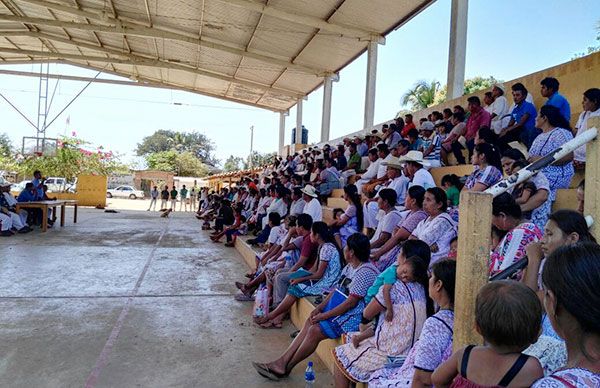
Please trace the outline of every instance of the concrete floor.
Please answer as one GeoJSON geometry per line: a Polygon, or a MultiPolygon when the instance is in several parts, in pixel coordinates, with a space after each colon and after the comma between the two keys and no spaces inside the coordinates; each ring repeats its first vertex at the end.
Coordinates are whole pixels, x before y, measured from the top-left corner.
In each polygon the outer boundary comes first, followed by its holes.
{"type": "MultiPolygon", "coordinates": [[[[55,227],[44,234],[37,230],[29,234],[0,239],[0,387],[219,387],[234,386],[257,387],[302,387],[304,365],[299,365],[288,380],[276,383],[267,381],[258,375],[251,366],[251,360],[265,361],[275,358],[288,346],[293,326],[287,324],[283,330],[264,330],[253,325],[250,316],[252,304],[233,301],[234,280],[241,280],[248,268],[235,250],[211,243],[205,232],[199,232],[199,224],[190,214],[175,213],[168,219],[162,219],[152,212],[123,210],[116,214],[86,208],[80,209],[79,222],[74,225],[68,209],[66,228],[55,227]]],[[[315,356],[318,386],[331,386],[332,378],[315,356]]]]}

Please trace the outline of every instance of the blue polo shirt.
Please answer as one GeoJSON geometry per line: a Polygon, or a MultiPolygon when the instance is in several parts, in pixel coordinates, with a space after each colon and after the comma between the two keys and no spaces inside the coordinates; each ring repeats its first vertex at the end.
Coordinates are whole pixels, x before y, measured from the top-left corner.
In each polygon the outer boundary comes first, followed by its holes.
{"type": "Polygon", "coordinates": [[[557,92],[556,92],[547,99],[546,105],[554,106],[559,109],[562,116],[568,121],[570,121],[571,114],[570,105],[568,101],[565,97],[561,95],[557,92]]]}
{"type": "Polygon", "coordinates": [[[42,199],[44,198],[44,194],[42,184],[40,179],[34,178],[32,181],[33,187],[34,185],[34,190],[36,194],[37,199],[42,199]]]}
{"type": "Polygon", "coordinates": [[[525,114],[529,114],[529,116],[522,128],[525,129],[531,129],[535,127],[535,119],[537,116],[537,112],[535,106],[531,103],[524,100],[519,104],[515,106],[512,112],[512,116],[515,121],[515,123],[519,123],[521,119],[525,114]]]}
{"type": "Polygon", "coordinates": [[[36,201],[36,197],[34,193],[32,191],[24,189],[19,195],[17,198],[17,201],[20,202],[31,202],[36,201]]]}

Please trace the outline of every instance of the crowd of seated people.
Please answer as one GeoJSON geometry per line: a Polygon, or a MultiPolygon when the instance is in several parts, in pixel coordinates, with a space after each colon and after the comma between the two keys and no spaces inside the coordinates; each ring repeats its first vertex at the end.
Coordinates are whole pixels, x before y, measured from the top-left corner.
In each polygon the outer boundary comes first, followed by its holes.
{"type": "MultiPolygon", "coordinates": [[[[31,232],[33,230],[32,226],[38,225],[42,225],[42,218],[43,214],[41,209],[30,208],[17,210],[17,204],[20,202],[30,202],[56,199],[48,196],[48,187],[44,183],[41,171],[35,170],[32,181],[27,183],[21,192],[15,197],[11,194],[10,187],[10,182],[0,186],[0,236],[8,237],[18,233],[22,234],[31,232]]],[[[47,220],[48,227],[52,227],[54,220],[52,214],[52,209],[48,209],[47,220]]]]}
{"type": "Polygon", "coordinates": [[[306,297],[316,306],[285,352],[271,362],[256,362],[252,365],[261,376],[273,380],[285,379],[294,367],[310,356],[324,339],[341,339],[334,352],[336,387],[347,387],[359,382],[377,387],[445,386],[496,386],[581,387],[600,386],[600,294],[595,290],[600,281],[600,248],[590,233],[583,213],[583,181],[579,209],[551,211],[558,190],[569,187],[575,169],[585,165],[585,153],[579,150],[552,165],[493,199],[489,276],[495,280],[480,290],[476,303],[476,329],[486,343],[452,352],[456,266],[460,191],[483,191],[532,162],[540,159],[585,130],[589,117],[600,115],[600,89],[588,89],[584,94],[583,111],[575,131],[569,126],[570,112],[568,101],[558,93],[559,83],[554,77],[541,80],[542,94],[548,101],[537,111],[522,83],[511,86],[514,105],[510,108],[503,85],[496,85],[485,97],[485,107],[477,97],[469,97],[467,110],[459,106],[432,114],[416,125],[411,114],[365,136],[344,139],[341,145],[310,148],[276,161],[261,172],[242,178],[235,187],[204,195],[197,215],[218,242],[222,235],[254,234],[247,242],[258,247],[254,265],[246,280],[236,282],[238,301],[253,301],[258,290],[268,295],[269,309],[252,319],[261,328],[281,328],[295,303],[306,297]],[[463,162],[467,153],[474,169],[468,177],[447,174],[437,187],[429,169],[446,164],[450,155],[463,162]],[[333,217],[324,222],[322,201],[335,189],[342,189],[346,208],[332,209],[333,217]]]}

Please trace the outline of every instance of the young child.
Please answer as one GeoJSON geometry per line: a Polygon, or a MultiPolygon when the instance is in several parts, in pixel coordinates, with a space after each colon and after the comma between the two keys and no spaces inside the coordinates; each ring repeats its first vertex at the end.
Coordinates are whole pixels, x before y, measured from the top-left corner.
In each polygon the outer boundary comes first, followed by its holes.
{"type": "Polygon", "coordinates": [[[441,184],[447,195],[448,207],[457,207],[459,204],[460,191],[462,187],[459,179],[457,175],[453,174],[447,174],[442,177],[441,184]]]}
{"type": "Polygon", "coordinates": [[[393,318],[392,304],[390,295],[390,291],[394,283],[399,279],[404,282],[408,282],[413,281],[414,271],[414,261],[413,257],[420,257],[429,264],[431,255],[429,246],[421,240],[407,240],[403,245],[397,257],[397,262],[386,269],[379,274],[374,283],[368,290],[365,299],[367,305],[383,285],[386,312],[385,319],[391,321],[393,318]],[[407,257],[412,259],[407,261],[407,257]]]}
{"type": "Polygon", "coordinates": [[[458,237],[454,237],[450,242],[450,250],[447,256],[448,258],[452,260],[456,260],[457,256],[458,242],[458,237]]]}
{"type": "Polygon", "coordinates": [[[241,214],[241,209],[239,205],[234,208],[234,222],[232,225],[224,227],[223,231],[220,232],[211,236],[210,237],[212,241],[216,243],[220,243],[220,238],[226,235],[227,237],[227,242],[230,242],[232,233],[236,231],[240,227],[242,223],[241,214]]]}
{"type": "Polygon", "coordinates": [[[537,340],[541,329],[542,306],[536,294],[524,284],[507,280],[490,282],[481,289],[476,299],[476,330],[484,339],[485,346],[476,346],[470,345],[456,352],[435,370],[431,377],[434,387],[467,387],[471,388],[497,386],[508,387],[529,387],[538,379],[543,377],[543,369],[536,358],[520,353],[537,340]]]}
{"type": "MultiPolygon", "coordinates": [[[[390,322],[394,319],[393,308],[391,298],[391,290],[395,282],[389,283],[392,276],[397,280],[406,283],[417,281],[421,283],[427,283],[427,271],[428,263],[426,264],[424,259],[418,256],[411,256],[406,259],[402,253],[398,255],[398,264],[388,267],[383,273],[387,272],[385,282],[383,286],[384,307],[386,308],[385,317],[386,321],[390,322]],[[422,273],[422,279],[417,279],[417,273],[422,273]]],[[[352,335],[351,339],[354,347],[358,347],[362,341],[375,335],[375,326],[373,322],[358,334],[352,335]]],[[[367,293],[370,294],[371,288],[367,293]]],[[[378,283],[377,279],[374,285],[378,283]]],[[[382,272],[379,276],[383,276],[382,272]]]]}

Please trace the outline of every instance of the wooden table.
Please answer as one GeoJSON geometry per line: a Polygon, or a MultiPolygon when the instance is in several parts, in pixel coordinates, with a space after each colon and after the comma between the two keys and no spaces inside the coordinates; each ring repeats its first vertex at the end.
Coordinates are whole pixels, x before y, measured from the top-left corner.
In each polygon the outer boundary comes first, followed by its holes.
{"type": "Polygon", "coordinates": [[[66,201],[62,200],[52,200],[48,201],[19,202],[17,202],[16,207],[17,212],[21,209],[34,208],[42,210],[42,232],[46,232],[48,225],[48,208],[52,208],[54,211],[54,219],[56,219],[56,209],[59,205],[61,208],[61,216],[60,225],[64,227],[64,220],[66,201]]]}
{"type": "Polygon", "coordinates": [[[74,207],[74,211],[73,222],[76,223],[77,223],[78,208],[78,201],[76,200],[62,200],[65,204],[67,206],[72,206],[74,207]]]}

